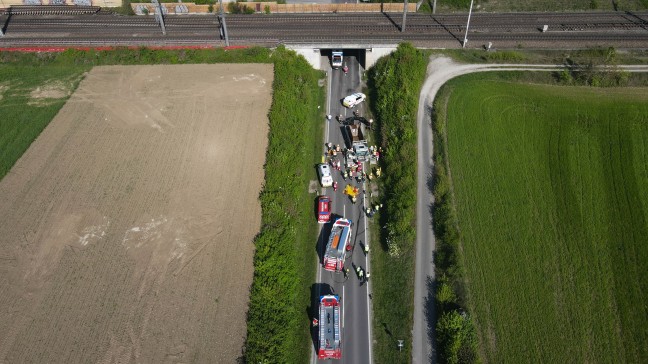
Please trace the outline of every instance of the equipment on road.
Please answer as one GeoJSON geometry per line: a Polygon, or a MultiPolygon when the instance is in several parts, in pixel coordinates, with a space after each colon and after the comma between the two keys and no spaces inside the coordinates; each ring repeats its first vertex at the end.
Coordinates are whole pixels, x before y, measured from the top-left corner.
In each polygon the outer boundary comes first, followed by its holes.
{"type": "Polygon", "coordinates": [[[318,359],[341,359],[341,307],[338,295],[325,295],[320,297],[319,318],[320,318],[319,333],[318,359]]]}
{"type": "Polygon", "coordinates": [[[352,202],[355,203],[357,200],[357,196],[359,193],[359,188],[357,187],[352,186],[351,184],[347,184],[347,185],[344,190],[343,193],[349,196],[352,202]]]}
{"type": "Polygon", "coordinates": [[[333,225],[326,248],[323,261],[324,269],[330,271],[341,272],[344,268],[344,262],[346,249],[349,243],[351,235],[351,221],[347,219],[339,218],[333,225]]]}

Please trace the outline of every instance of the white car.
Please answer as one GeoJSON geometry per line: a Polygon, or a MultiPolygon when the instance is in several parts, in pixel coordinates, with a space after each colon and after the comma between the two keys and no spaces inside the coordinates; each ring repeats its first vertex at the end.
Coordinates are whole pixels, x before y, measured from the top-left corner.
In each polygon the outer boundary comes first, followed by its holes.
{"type": "Polygon", "coordinates": [[[333,183],[333,179],[332,177],[330,168],[328,164],[318,164],[317,169],[322,187],[331,187],[333,183]]]}
{"type": "Polygon", "coordinates": [[[362,93],[355,93],[353,94],[348,96],[343,99],[343,105],[348,108],[352,108],[366,100],[366,95],[362,93]]]}

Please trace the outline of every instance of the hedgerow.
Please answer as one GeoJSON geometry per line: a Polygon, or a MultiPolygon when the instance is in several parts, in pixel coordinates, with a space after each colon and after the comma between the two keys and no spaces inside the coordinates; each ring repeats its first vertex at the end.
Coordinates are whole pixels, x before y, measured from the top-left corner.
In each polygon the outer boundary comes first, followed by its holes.
{"type": "Polygon", "coordinates": [[[305,353],[309,353],[308,326],[309,322],[304,313],[309,301],[308,285],[313,281],[315,269],[313,216],[309,213],[312,209],[312,199],[306,187],[313,173],[313,166],[319,155],[317,151],[319,137],[317,120],[323,120],[323,115],[317,108],[323,101],[323,88],[318,86],[318,80],[322,75],[316,71],[302,58],[289,51],[279,49],[272,56],[275,63],[274,94],[272,106],[269,114],[270,130],[268,150],[266,155],[265,186],[260,196],[262,209],[262,229],[256,240],[255,271],[251,292],[248,319],[248,332],[245,357],[248,363],[292,363],[303,362],[305,353]]]}
{"type": "Polygon", "coordinates": [[[413,312],[414,273],[416,205],[417,138],[416,121],[419,95],[426,71],[426,56],[410,44],[404,43],[391,55],[381,59],[370,72],[369,82],[372,93],[372,105],[377,122],[378,141],[383,150],[382,165],[385,173],[382,181],[380,199],[384,206],[380,214],[381,250],[375,250],[372,259],[374,282],[373,309],[377,328],[374,332],[377,342],[374,346],[377,363],[392,363],[408,361],[412,347],[408,344],[400,353],[397,347],[397,339],[411,343],[411,335],[413,312]]]}

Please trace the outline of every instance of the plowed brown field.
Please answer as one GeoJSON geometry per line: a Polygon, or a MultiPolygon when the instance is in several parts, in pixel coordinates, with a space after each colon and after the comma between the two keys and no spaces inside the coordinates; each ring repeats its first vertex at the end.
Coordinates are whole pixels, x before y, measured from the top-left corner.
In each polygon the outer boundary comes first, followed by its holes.
{"type": "Polygon", "coordinates": [[[0,184],[0,363],[232,363],[240,356],[245,334],[245,318],[252,275],[253,239],[260,227],[259,191],[262,185],[268,127],[267,114],[271,103],[272,65],[184,65],[180,66],[111,66],[94,68],[81,83],[77,91],[0,184]]]}

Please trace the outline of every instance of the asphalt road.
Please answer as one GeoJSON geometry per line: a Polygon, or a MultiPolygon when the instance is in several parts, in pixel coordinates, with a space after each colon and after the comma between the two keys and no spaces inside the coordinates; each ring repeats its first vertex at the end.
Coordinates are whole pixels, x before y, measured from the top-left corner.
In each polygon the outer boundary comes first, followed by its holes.
{"type": "MultiPolygon", "coordinates": [[[[360,195],[355,205],[342,191],[348,182],[362,190],[364,186],[349,179],[344,181],[341,172],[333,171],[334,180],[338,182],[338,190],[334,193],[333,188],[326,188],[323,192],[332,198],[332,214],[349,219],[353,222],[351,241],[354,249],[347,257],[345,264],[350,270],[349,278],[345,278],[343,274],[326,271],[321,267],[321,259],[330,229],[330,223],[322,227],[318,242],[318,248],[320,260],[316,286],[321,291],[317,294],[325,294],[324,290],[330,290],[341,297],[343,314],[342,329],[342,359],[338,362],[355,364],[372,363],[371,353],[370,302],[368,295],[371,291],[371,281],[361,285],[352,265],[359,265],[366,271],[371,272],[368,260],[363,251],[362,244],[369,242],[369,233],[367,229],[367,222],[362,209],[365,196],[360,195]]],[[[352,109],[347,109],[343,107],[340,100],[349,94],[360,91],[360,76],[362,71],[356,57],[345,56],[344,60],[349,68],[349,72],[345,75],[342,70],[331,70],[328,58],[323,62],[328,70],[328,82],[329,92],[327,113],[334,116],[339,114],[352,116],[352,109]]],[[[325,130],[325,137],[326,141],[343,146],[344,140],[340,124],[334,118],[330,121],[323,121],[328,124],[325,130]]],[[[361,104],[354,110],[359,110],[362,116],[365,104],[361,104]]],[[[314,349],[318,345],[314,336],[314,349]]],[[[316,354],[310,362],[316,362],[316,354]]]]}

